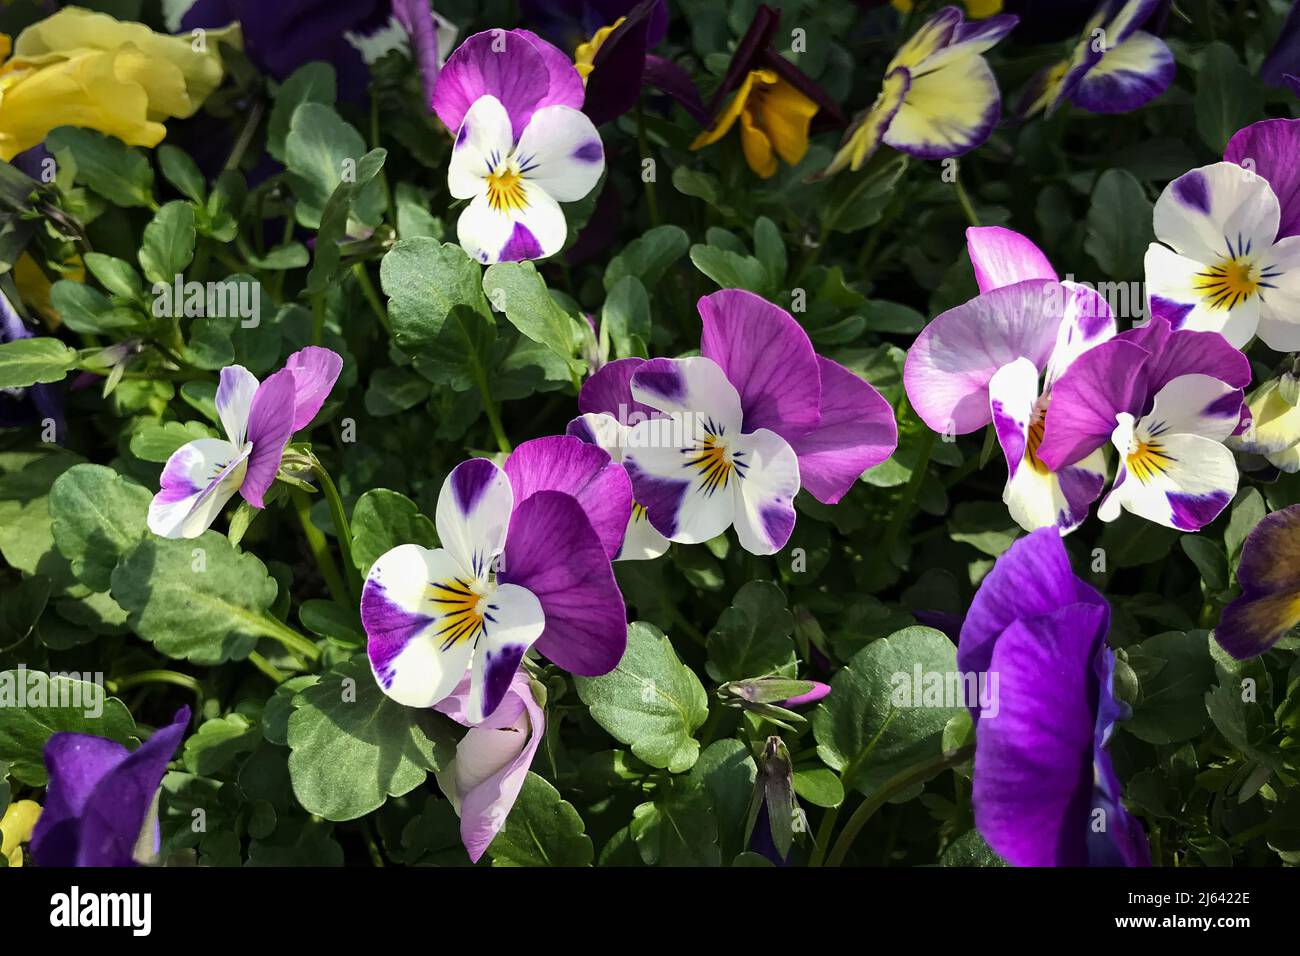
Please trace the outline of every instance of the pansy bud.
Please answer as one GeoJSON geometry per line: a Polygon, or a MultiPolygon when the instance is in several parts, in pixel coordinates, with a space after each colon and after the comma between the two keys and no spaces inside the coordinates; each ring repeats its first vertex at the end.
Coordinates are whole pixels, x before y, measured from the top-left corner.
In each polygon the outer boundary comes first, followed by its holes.
{"type": "Polygon", "coordinates": [[[771,735],[766,742],[760,762],[748,820],[747,837],[749,848],[778,864],[786,863],[793,841],[796,815],[799,811],[793,788],[793,769],[789,751],[780,737],[771,735]]]}

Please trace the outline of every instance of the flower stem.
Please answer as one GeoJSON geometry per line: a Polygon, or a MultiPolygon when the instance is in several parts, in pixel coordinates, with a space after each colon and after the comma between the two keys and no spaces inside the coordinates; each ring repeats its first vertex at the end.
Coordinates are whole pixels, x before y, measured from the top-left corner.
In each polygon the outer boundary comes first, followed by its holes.
{"type": "Polygon", "coordinates": [[[928,427],[924,425],[924,430],[918,455],[901,500],[896,508],[884,535],[882,553],[885,560],[892,561],[894,548],[899,537],[911,516],[914,504],[927,472],[936,436],[928,427]]]}
{"type": "Polygon", "coordinates": [[[312,468],[319,481],[329,507],[343,564],[343,573],[347,583],[347,588],[354,602],[360,599],[361,584],[359,575],[352,556],[350,524],[337,488],[327,470],[318,460],[312,468]]]}
{"type": "Polygon", "coordinates": [[[168,669],[152,669],[129,674],[108,682],[110,690],[114,693],[119,693],[136,686],[157,683],[169,684],[187,689],[196,696],[196,711],[201,709],[205,697],[202,687],[194,677],[168,669]]]}
{"type": "Polygon", "coordinates": [[[369,306],[383,328],[391,337],[392,331],[387,312],[369,276],[364,262],[358,261],[352,265],[352,271],[369,306]]]}
{"type": "Polygon", "coordinates": [[[280,684],[288,679],[287,675],[282,672],[261,655],[254,651],[249,654],[247,659],[252,664],[275,684],[280,684]]]}
{"type": "MultiPolygon", "coordinates": [[[[652,178],[644,183],[646,193],[647,207],[651,226],[654,227],[660,224],[657,201],[655,180],[652,178]]],[[[647,137],[643,110],[639,103],[636,110],[639,153],[642,159],[651,158],[647,137]]]]}
{"type": "Polygon", "coordinates": [[[954,189],[959,203],[971,226],[979,227],[981,223],[968,194],[960,179],[960,173],[953,180],[954,189]]]}
{"type": "Polygon", "coordinates": [[[974,745],[971,744],[950,753],[942,754],[913,766],[891,777],[858,806],[845,825],[827,859],[826,866],[837,867],[841,865],[858,833],[879,808],[895,795],[915,785],[925,783],[940,773],[969,759],[974,754],[974,745]]]}
{"type": "Polygon", "coordinates": [[[486,374],[480,367],[476,367],[475,376],[483,402],[485,412],[500,451],[509,454],[512,450],[512,445],[504,430],[500,417],[498,408],[492,397],[486,374]]]}
{"type": "Polygon", "coordinates": [[[277,641],[290,651],[312,662],[319,660],[322,652],[308,639],[283,622],[268,613],[263,616],[261,621],[263,634],[267,637],[277,641]]]}
{"type": "Polygon", "coordinates": [[[348,606],[346,586],[328,547],[324,534],[313,524],[310,515],[310,500],[304,491],[296,488],[291,491],[295,509],[309,549],[334,601],[342,607],[348,606]]]}

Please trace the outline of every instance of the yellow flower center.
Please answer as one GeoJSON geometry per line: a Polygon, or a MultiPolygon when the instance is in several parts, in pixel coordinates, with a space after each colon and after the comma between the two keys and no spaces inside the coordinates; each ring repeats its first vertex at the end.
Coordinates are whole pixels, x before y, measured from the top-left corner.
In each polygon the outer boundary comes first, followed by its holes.
{"type": "Polygon", "coordinates": [[[490,207],[497,212],[511,212],[525,209],[528,204],[523,182],[523,177],[518,168],[511,161],[500,165],[487,176],[487,196],[490,207]]]}
{"type": "Polygon", "coordinates": [[[575,68],[580,75],[585,87],[588,77],[594,68],[594,60],[597,53],[612,32],[616,29],[625,21],[626,17],[620,17],[612,24],[601,28],[587,41],[579,45],[575,50],[574,59],[575,68]]]}
{"type": "Polygon", "coordinates": [[[1045,430],[1045,416],[1041,413],[1036,413],[1027,430],[1025,455],[1024,460],[1035,472],[1041,475],[1046,475],[1050,473],[1050,469],[1037,455],[1037,451],[1043,439],[1045,430]]]}
{"type": "Polygon", "coordinates": [[[1165,452],[1163,444],[1154,438],[1136,441],[1126,458],[1127,469],[1141,482],[1146,484],[1167,470],[1168,463],[1175,460],[1165,452]]]}
{"type": "Polygon", "coordinates": [[[1201,293],[1210,309],[1230,310],[1238,304],[1257,294],[1262,284],[1260,269],[1250,260],[1243,256],[1231,258],[1225,257],[1217,265],[1209,266],[1197,274],[1194,284],[1197,291],[1201,293]]]}
{"type": "Polygon", "coordinates": [[[445,651],[464,640],[476,639],[484,630],[484,619],[490,607],[489,599],[494,586],[481,584],[458,578],[448,582],[434,582],[429,585],[428,599],[440,616],[438,629],[433,636],[442,639],[441,649],[445,651]]]}
{"type": "Polygon", "coordinates": [[[713,434],[707,434],[704,438],[696,442],[695,447],[686,451],[689,456],[687,466],[696,469],[703,479],[702,490],[709,494],[720,488],[725,489],[737,467],[735,456],[731,453],[726,444],[713,434]]]}

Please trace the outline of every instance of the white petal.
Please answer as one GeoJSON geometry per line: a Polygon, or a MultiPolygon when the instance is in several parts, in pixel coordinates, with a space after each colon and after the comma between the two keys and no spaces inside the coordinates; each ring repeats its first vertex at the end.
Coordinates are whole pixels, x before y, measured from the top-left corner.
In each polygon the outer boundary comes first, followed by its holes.
{"type": "Polygon", "coordinates": [[[584,198],[596,185],[604,169],[604,152],[600,136],[590,119],[580,111],[567,106],[556,105],[545,107],[535,112],[520,137],[515,153],[521,170],[527,180],[541,188],[558,202],[572,202],[584,198]]]}
{"type": "Polygon", "coordinates": [[[1215,301],[1197,288],[1203,279],[1205,264],[1178,254],[1163,246],[1154,243],[1149,246],[1144,263],[1147,288],[1153,312],[1173,313],[1171,320],[1176,329],[1218,332],[1232,345],[1239,348],[1247,344],[1255,334],[1259,322],[1260,304],[1257,295],[1244,298],[1230,308],[1213,305],[1215,301]],[[1166,300],[1162,307],[1156,299],[1166,300]]]}
{"type": "Polygon", "coordinates": [[[680,413],[689,438],[695,428],[694,419],[703,430],[716,435],[729,436],[740,434],[743,419],[739,394],[720,367],[711,359],[702,356],[678,359],[655,359],[643,365],[632,378],[631,389],[635,400],[668,414],[680,413]]]}
{"type": "Polygon", "coordinates": [[[759,429],[753,433],[744,435],[735,444],[733,453],[739,481],[732,490],[737,499],[735,509],[735,525],[740,545],[753,554],[764,555],[778,552],[787,542],[795,524],[794,498],[800,487],[800,475],[797,455],[785,439],[767,429],[759,429]]]}
{"type": "Polygon", "coordinates": [[[733,523],[735,504],[730,485],[736,480],[733,466],[704,447],[712,436],[705,435],[697,441],[695,433],[679,413],[667,419],[648,420],[637,425],[630,432],[624,460],[636,498],[649,511],[649,521],[670,541],[701,543],[719,535],[733,523]]]}
{"type": "Polygon", "coordinates": [[[1154,205],[1153,223],[1156,237],[1183,255],[1203,263],[1213,263],[1225,257],[1260,254],[1273,244],[1280,222],[1280,205],[1267,180],[1234,163],[1220,162],[1189,171],[1169,184],[1154,205]]]}
{"type": "Polygon", "coordinates": [[[459,814],[461,800],[472,790],[503,769],[521,753],[528,741],[531,728],[528,713],[522,709],[513,724],[505,727],[481,726],[470,727],[457,745],[455,757],[450,766],[437,774],[438,784],[459,814]]]}
{"type": "Polygon", "coordinates": [[[245,476],[251,445],[241,448],[220,439],[200,439],[182,446],[170,456],[161,476],[161,489],[151,502],[147,522],[149,529],[160,536],[168,538],[196,538],[209,528],[225,504],[239,489],[245,476]]]}
{"type": "Polygon", "coordinates": [[[471,723],[480,723],[495,710],[505,695],[525,653],[541,634],[544,628],[544,613],[538,598],[522,586],[506,584],[499,587],[487,597],[483,611],[483,630],[478,639],[472,662],[470,692],[467,699],[466,716],[471,723]]]}
{"type": "MultiPolygon", "coordinates": [[[[1022,357],[999,368],[989,381],[990,409],[995,432],[1007,463],[1009,482],[1021,468],[1035,466],[1035,462],[1028,460],[1029,444],[1029,428],[1035,417],[1035,405],[1039,397],[1039,372],[1029,359],[1022,357]]],[[[1042,428],[1040,423],[1037,435],[1041,441],[1042,428]]]]}
{"type": "Polygon", "coordinates": [[[472,198],[486,191],[486,177],[496,166],[499,161],[509,155],[514,146],[511,122],[506,109],[495,96],[485,95],[476,100],[465,114],[454,145],[448,171],[448,187],[452,196],[458,199],[472,198]]]}
{"type": "Polygon", "coordinates": [[[1167,383],[1155,396],[1152,410],[1142,421],[1141,428],[1156,438],[1166,434],[1192,434],[1223,442],[1234,432],[1240,421],[1241,391],[1233,388],[1220,380],[1204,374],[1192,374],[1178,377],[1167,383]]]}
{"type": "Polygon", "coordinates": [[[1122,457],[1121,468],[1114,486],[1099,510],[1102,520],[1109,521],[1118,516],[1120,507],[1154,522],[1176,529],[1194,531],[1209,523],[1226,507],[1237,490],[1238,472],[1233,454],[1220,442],[1197,435],[1183,434],[1149,435],[1146,418],[1135,427],[1126,422],[1131,416],[1123,414],[1112,438],[1122,457]]]}
{"type": "Polygon", "coordinates": [[[479,581],[486,580],[494,558],[502,552],[514,503],[513,492],[505,472],[488,459],[476,458],[461,463],[446,477],[440,492],[435,514],[435,522],[441,544],[461,565],[460,573],[479,581]]]}
{"type": "Polygon", "coordinates": [[[670,542],[652,525],[644,508],[634,502],[622,545],[614,560],[619,561],[642,560],[650,560],[660,557],[669,550],[670,542]]]}
{"type": "Polygon", "coordinates": [[[578,435],[585,440],[595,444],[610,455],[612,462],[622,463],[627,434],[630,432],[630,427],[622,424],[614,416],[604,413],[585,413],[578,416],[586,428],[588,436],[578,435]]]}
{"type": "Polygon", "coordinates": [[[1260,290],[1260,318],[1257,332],[1262,341],[1272,349],[1283,352],[1300,351],[1300,236],[1292,236],[1279,241],[1260,261],[1262,281],[1268,284],[1260,290]]]}
{"type": "MultiPolygon", "coordinates": [[[[1065,290],[1064,314],[1045,374],[1045,386],[1049,387],[1079,355],[1098,344],[1108,340],[1116,334],[1116,323],[1109,304],[1098,292],[1086,286],[1070,281],[1065,281],[1060,284],[1065,290]]],[[[1140,302],[1132,304],[1140,307],[1140,302]]]]}
{"type": "Polygon", "coordinates": [[[523,208],[495,209],[490,205],[486,191],[475,196],[461,214],[457,224],[457,240],[467,254],[481,263],[489,264],[501,261],[519,261],[546,258],[562,248],[567,236],[567,224],[563,213],[556,201],[537,186],[524,181],[521,186],[523,198],[523,208]]]}
{"type": "Polygon", "coordinates": [[[248,422],[254,395],[259,385],[258,379],[243,366],[235,365],[222,368],[215,400],[215,406],[228,439],[235,446],[242,447],[246,439],[248,422]]]}

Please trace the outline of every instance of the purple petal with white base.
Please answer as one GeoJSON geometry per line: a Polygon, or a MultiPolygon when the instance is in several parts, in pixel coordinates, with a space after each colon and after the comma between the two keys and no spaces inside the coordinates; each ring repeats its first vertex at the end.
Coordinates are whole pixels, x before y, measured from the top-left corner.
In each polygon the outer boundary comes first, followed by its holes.
{"type": "Polygon", "coordinates": [[[1056,281],[1058,277],[1046,255],[1030,240],[1018,232],[998,226],[970,227],[966,230],[967,248],[981,293],[1031,279],[1056,281]]]}
{"type": "Polygon", "coordinates": [[[222,508],[239,489],[244,480],[251,448],[245,445],[242,449],[219,439],[200,439],[182,446],[169,457],[160,478],[160,489],[151,502],[147,523],[152,532],[166,538],[196,538],[211,526],[222,508]]]}
{"type": "Polygon", "coordinates": [[[607,363],[589,377],[580,390],[578,398],[578,406],[581,413],[603,413],[614,417],[620,424],[631,427],[646,419],[658,417],[660,413],[650,406],[636,401],[632,396],[631,380],[634,375],[647,361],[639,358],[624,358],[607,363]]]}
{"type": "Polygon", "coordinates": [[[308,426],[324,404],[342,369],[342,358],[330,349],[312,346],[293,353],[286,361],[285,366],[292,374],[295,385],[295,397],[292,430],[296,432],[308,426]]]}
{"type": "Polygon", "coordinates": [[[599,447],[576,438],[565,435],[537,439],[520,444],[507,459],[504,470],[510,481],[517,507],[538,490],[555,490],[571,495],[583,509],[611,559],[619,552],[632,509],[632,489],[625,470],[613,462],[610,455],[599,447]]]}
{"type": "Polygon", "coordinates": [[[1037,454],[1047,467],[1055,471],[1081,460],[1107,444],[1114,429],[1116,417],[1121,412],[1137,413],[1147,397],[1145,365],[1150,353],[1131,343],[1114,339],[1084,352],[1060,377],[1053,386],[1051,400],[1046,412],[1043,438],[1037,454]]]}
{"type": "Polygon", "coordinates": [[[294,430],[296,379],[292,370],[285,369],[274,374],[259,386],[251,404],[247,438],[252,447],[244,479],[239,489],[242,497],[256,508],[264,508],[264,495],[274,482],[285,448],[294,430]]]}
{"type": "Polygon", "coordinates": [[[515,509],[499,581],[519,585],[537,597],[545,617],[545,628],[536,644],[538,651],[569,672],[585,676],[599,676],[614,668],[623,655],[627,637],[626,610],[604,546],[577,501],[565,493],[547,490],[536,492],[515,509]]]}

